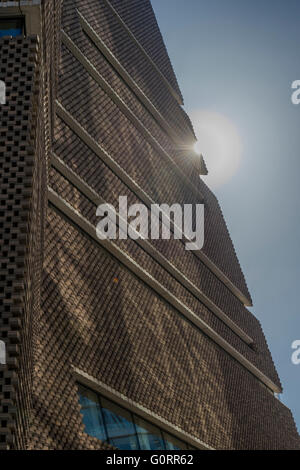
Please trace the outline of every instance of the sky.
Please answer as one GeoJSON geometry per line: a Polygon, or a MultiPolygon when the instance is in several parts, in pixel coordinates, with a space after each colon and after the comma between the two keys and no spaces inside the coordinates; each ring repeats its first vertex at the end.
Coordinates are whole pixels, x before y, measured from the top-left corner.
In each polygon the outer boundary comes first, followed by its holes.
{"type": "Polygon", "coordinates": [[[184,98],[184,108],[191,117],[210,174],[206,182],[214,191],[220,203],[253,299],[252,313],[260,320],[284,389],[281,399],[292,411],[300,432],[300,365],[291,364],[292,342],[300,339],[299,287],[300,271],[300,154],[300,105],[291,104],[292,82],[300,79],[300,0],[151,0],[162,33],[184,98]]]}

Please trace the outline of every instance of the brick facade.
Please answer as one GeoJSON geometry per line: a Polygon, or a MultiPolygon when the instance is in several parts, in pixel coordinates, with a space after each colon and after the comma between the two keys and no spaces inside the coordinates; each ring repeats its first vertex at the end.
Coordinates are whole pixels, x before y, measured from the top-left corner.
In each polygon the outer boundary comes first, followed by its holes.
{"type": "Polygon", "coordinates": [[[6,343],[7,363],[0,366],[0,449],[101,449],[110,447],[85,433],[80,411],[74,367],[147,410],[178,429],[208,446],[217,449],[300,449],[300,441],[291,412],[273,395],[282,388],[260,324],[244,305],[251,305],[251,298],[218,202],[199,176],[199,158],[191,152],[194,135],[190,120],[181,107],[182,97],[149,0],[64,0],[53,3],[41,1],[41,36],[0,39],[0,77],[7,85],[7,104],[0,107],[1,189],[1,285],[0,339],[6,343]],[[96,202],[89,194],[117,206],[119,195],[127,195],[129,203],[205,203],[205,243],[202,255],[186,251],[181,240],[152,240],[148,251],[134,240],[117,240],[102,246],[90,232],[96,223],[96,202]]]}

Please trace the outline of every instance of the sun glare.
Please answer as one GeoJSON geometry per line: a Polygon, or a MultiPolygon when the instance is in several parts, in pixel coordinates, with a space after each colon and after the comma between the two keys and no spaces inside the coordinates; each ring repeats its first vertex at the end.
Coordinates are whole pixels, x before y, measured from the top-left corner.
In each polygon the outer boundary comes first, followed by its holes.
{"type": "Polygon", "coordinates": [[[237,129],[230,119],[223,115],[213,111],[207,110],[197,110],[190,113],[191,118],[198,141],[194,144],[194,151],[198,154],[203,154],[208,170],[208,175],[202,178],[212,189],[220,186],[229,181],[237,171],[239,166],[242,150],[241,140],[237,129]]]}
{"type": "Polygon", "coordinates": [[[200,155],[201,153],[201,143],[197,141],[194,145],[194,151],[195,153],[200,155]]]}

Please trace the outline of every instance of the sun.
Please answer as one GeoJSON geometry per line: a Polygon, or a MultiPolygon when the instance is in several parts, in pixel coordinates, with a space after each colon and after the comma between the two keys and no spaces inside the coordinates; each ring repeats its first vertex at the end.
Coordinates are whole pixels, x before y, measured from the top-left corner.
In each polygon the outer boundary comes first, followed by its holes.
{"type": "Polygon", "coordinates": [[[202,153],[208,169],[208,175],[203,178],[210,188],[214,189],[221,186],[229,181],[238,170],[242,153],[242,145],[239,133],[233,122],[227,117],[219,113],[209,110],[195,110],[190,113],[190,115],[198,141],[194,144],[194,150],[198,155],[202,153]]]}
{"type": "Polygon", "coordinates": [[[193,148],[195,153],[199,155],[201,154],[201,144],[198,140],[194,145],[194,147],[193,148]]]}

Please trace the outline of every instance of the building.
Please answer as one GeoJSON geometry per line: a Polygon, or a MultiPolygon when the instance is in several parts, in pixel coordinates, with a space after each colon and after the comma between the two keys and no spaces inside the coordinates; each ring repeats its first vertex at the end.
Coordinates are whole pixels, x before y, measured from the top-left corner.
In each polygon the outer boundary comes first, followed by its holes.
{"type": "Polygon", "coordinates": [[[149,0],[33,0],[29,1],[0,1],[0,79],[2,83],[0,142],[1,303],[0,322],[0,449],[98,449],[119,448],[276,449],[300,449],[300,441],[291,412],[276,397],[281,387],[260,323],[248,310],[251,298],[218,202],[199,176],[206,173],[205,161],[191,150],[195,140],[190,120],[182,108],[183,100],[149,0]],[[96,208],[103,200],[117,207],[119,195],[127,195],[129,203],[205,204],[205,244],[201,251],[186,251],[182,240],[122,240],[100,241],[96,235],[96,208]]]}

